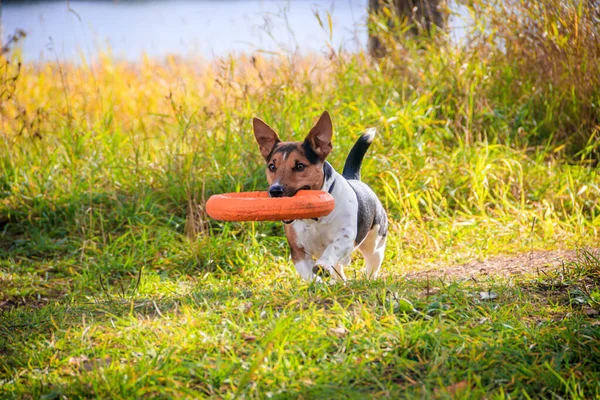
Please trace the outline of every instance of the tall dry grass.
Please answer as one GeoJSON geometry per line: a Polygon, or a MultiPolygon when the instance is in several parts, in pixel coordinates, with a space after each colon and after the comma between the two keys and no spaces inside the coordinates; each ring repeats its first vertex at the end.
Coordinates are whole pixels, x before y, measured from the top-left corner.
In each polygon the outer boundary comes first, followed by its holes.
{"type": "MultiPolygon", "coordinates": [[[[595,68],[590,10],[583,9],[573,14],[572,2],[540,21],[533,19],[534,7],[524,3],[495,4],[475,2],[470,4],[475,21],[464,45],[458,45],[442,33],[422,37],[404,36],[406,26],[374,22],[389,51],[385,58],[373,61],[363,53],[350,54],[334,49],[325,56],[244,56],[207,62],[173,57],[160,61],[145,59],[135,65],[102,56],[96,62],[80,65],[58,62],[19,65],[19,53],[2,59],[4,75],[3,86],[12,95],[1,104],[2,213],[17,233],[26,230],[18,221],[31,220],[35,229],[50,233],[58,226],[67,231],[86,220],[92,233],[101,228],[96,219],[101,218],[104,229],[121,226],[128,217],[119,213],[108,219],[102,211],[136,203],[157,220],[182,219],[177,232],[221,232],[244,227],[205,221],[201,211],[205,198],[215,192],[261,189],[265,186],[263,167],[251,135],[251,118],[257,114],[273,125],[284,138],[301,139],[324,108],[332,111],[336,128],[335,149],[330,161],[339,168],[356,136],[369,125],[379,127],[379,137],[364,165],[366,179],[382,197],[398,234],[397,251],[470,255],[529,247],[532,234],[540,247],[573,245],[597,238],[600,190],[596,169],[589,161],[595,154],[596,88],[579,77],[570,78],[579,53],[582,71],[595,68]],[[535,42],[536,32],[559,17],[577,19],[579,27],[554,30],[535,42]],[[568,43],[559,40],[565,32],[587,34],[568,43]],[[558,49],[570,55],[559,58],[538,56],[558,49]],[[517,6],[521,17],[508,18],[517,6]],[[550,63],[553,67],[544,71],[538,66],[550,63]]],[[[258,228],[273,233],[274,225],[266,224],[258,228]]]]}

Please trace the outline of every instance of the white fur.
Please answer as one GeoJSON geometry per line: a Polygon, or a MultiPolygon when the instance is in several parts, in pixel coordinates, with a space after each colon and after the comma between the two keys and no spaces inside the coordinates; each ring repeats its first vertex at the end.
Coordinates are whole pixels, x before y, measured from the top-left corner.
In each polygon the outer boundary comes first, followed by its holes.
{"type": "Polygon", "coordinates": [[[383,260],[387,237],[379,235],[379,225],[375,225],[369,232],[363,242],[359,245],[359,249],[365,260],[366,274],[368,278],[375,279],[377,276],[383,260]]]}
{"type": "Polygon", "coordinates": [[[373,128],[368,128],[362,136],[366,138],[368,143],[372,143],[375,137],[377,130],[376,128],[372,127],[373,128]]]}
{"type": "Polygon", "coordinates": [[[351,253],[358,247],[365,258],[367,277],[375,278],[383,260],[383,254],[385,247],[385,238],[378,235],[378,226],[374,227],[360,245],[356,247],[355,242],[357,234],[358,202],[356,194],[346,179],[334,170],[332,176],[324,182],[322,190],[328,192],[335,179],[335,185],[331,194],[335,200],[335,208],[330,214],[317,220],[295,220],[291,226],[296,235],[295,240],[297,245],[303,248],[306,254],[305,258],[295,263],[296,269],[304,280],[311,281],[319,278],[313,272],[313,267],[317,265],[326,269],[335,280],[345,281],[346,279],[343,268],[350,264],[351,253]]]}

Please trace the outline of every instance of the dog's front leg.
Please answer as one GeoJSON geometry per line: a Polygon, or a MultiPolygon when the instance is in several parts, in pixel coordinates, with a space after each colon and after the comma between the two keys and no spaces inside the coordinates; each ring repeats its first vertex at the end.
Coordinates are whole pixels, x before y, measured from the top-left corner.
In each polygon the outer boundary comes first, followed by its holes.
{"type": "Polygon", "coordinates": [[[320,278],[314,274],[313,269],[315,266],[312,256],[306,253],[303,247],[298,242],[294,228],[290,225],[286,225],[284,228],[291,252],[291,257],[295,267],[300,276],[306,281],[310,282],[314,280],[320,281],[320,278]]]}
{"type": "Polygon", "coordinates": [[[325,269],[337,280],[345,281],[346,279],[343,269],[343,265],[347,264],[347,260],[354,249],[354,242],[353,238],[357,235],[351,229],[346,228],[341,230],[338,236],[328,245],[323,253],[316,262],[316,265],[325,269]]]}
{"type": "Polygon", "coordinates": [[[313,272],[315,266],[315,262],[310,257],[300,260],[293,260],[295,267],[297,271],[304,280],[310,282],[314,280],[321,281],[321,278],[313,272]]]}

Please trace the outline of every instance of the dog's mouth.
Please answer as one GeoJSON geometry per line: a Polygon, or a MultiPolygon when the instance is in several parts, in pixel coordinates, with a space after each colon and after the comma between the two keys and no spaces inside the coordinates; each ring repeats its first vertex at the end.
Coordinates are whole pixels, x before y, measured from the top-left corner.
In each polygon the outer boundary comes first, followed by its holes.
{"type": "Polygon", "coordinates": [[[304,190],[311,190],[310,186],[307,185],[295,190],[284,190],[283,192],[274,194],[270,191],[269,192],[269,196],[273,198],[284,197],[292,197],[296,195],[299,191],[304,190]]]}
{"type": "Polygon", "coordinates": [[[310,186],[304,186],[294,191],[292,195],[291,193],[288,197],[292,197],[296,195],[299,191],[304,190],[310,190],[310,186]]]}

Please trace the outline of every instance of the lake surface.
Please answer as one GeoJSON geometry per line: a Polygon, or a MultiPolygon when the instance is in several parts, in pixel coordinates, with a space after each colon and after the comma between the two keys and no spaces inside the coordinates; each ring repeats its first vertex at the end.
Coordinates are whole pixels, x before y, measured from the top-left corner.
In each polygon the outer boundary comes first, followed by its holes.
{"type": "Polygon", "coordinates": [[[352,52],[365,47],[367,42],[366,21],[367,0],[225,0],[83,1],[3,1],[1,8],[2,34],[5,38],[17,29],[23,29],[28,35],[21,45],[25,61],[62,60],[79,61],[82,55],[87,59],[92,59],[101,51],[111,50],[114,57],[133,61],[141,59],[142,54],[160,58],[168,54],[200,57],[208,59],[233,53],[263,51],[283,51],[319,52],[326,51],[328,40],[336,48],[342,47],[352,52]],[[331,16],[332,32],[330,39],[328,12],[331,16]],[[321,27],[315,14],[319,15],[324,27],[321,27]]]}

